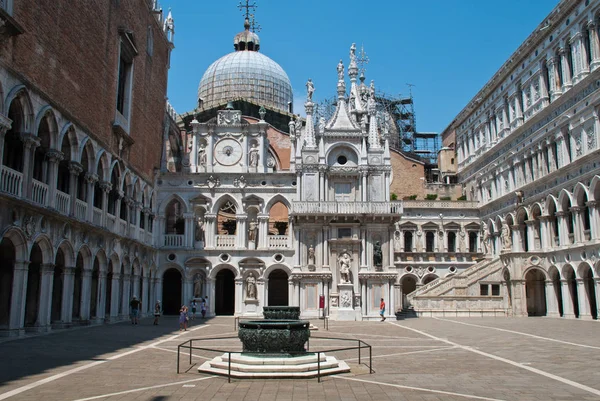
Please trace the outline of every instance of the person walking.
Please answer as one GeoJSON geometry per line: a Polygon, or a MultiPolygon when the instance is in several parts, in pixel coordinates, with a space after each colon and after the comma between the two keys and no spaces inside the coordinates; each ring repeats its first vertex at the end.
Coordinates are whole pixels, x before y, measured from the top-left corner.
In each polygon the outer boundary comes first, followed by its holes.
{"type": "Polygon", "coordinates": [[[385,305],[384,298],[381,298],[380,305],[380,310],[381,322],[385,321],[386,320],[385,315],[385,305]]]}
{"type": "Polygon", "coordinates": [[[207,296],[206,298],[202,300],[201,307],[201,314],[203,319],[205,318],[207,310],[208,304],[207,296]]]}
{"type": "Polygon", "coordinates": [[[187,312],[187,306],[183,305],[180,310],[179,322],[180,330],[181,331],[182,330],[187,331],[187,323],[189,319],[187,312]]]}
{"type": "Polygon", "coordinates": [[[193,301],[192,299],[191,305],[192,311],[192,315],[191,320],[195,320],[195,318],[197,306],[195,299],[193,301]]]}
{"type": "Polygon", "coordinates": [[[132,300],[130,301],[131,315],[131,322],[136,325],[138,324],[138,320],[139,310],[141,306],[141,302],[138,300],[136,296],[133,296],[132,300]]]}
{"type": "Polygon", "coordinates": [[[160,300],[157,300],[155,305],[154,312],[154,325],[158,325],[158,321],[161,313],[160,300]]]}

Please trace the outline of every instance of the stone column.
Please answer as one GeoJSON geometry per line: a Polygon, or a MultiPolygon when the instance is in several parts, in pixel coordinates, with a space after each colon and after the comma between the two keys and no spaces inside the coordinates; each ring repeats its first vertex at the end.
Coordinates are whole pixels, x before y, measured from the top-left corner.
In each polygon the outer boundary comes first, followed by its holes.
{"type": "MultiPolygon", "coordinates": [[[[549,93],[548,88],[546,85],[546,79],[544,75],[544,73],[540,73],[538,77],[538,84],[540,88],[540,96],[542,103],[542,108],[546,107],[549,103],[549,93]]],[[[540,64],[540,71],[543,71],[543,67],[544,61],[540,64]]],[[[548,82],[548,86],[550,86],[550,82],[548,82]]]]}
{"type": "Polygon", "coordinates": [[[133,295],[137,297],[139,301],[141,298],[139,284],[139,280],[140,276],[136,274],[134,274],[130,276],[130,285],[132,289],[133,295]]]}
{"type": "Polygon", "coordinates": [[[61,319],[63,323],[71,323],[72,321],[73,308],[74,284],[75,266],[65,266],[63,270],[63,290],[61,310],[61,319]]]}
{"type": "Polygon", "coordinates": [[[293,268],[296,269],[300,269],[301,263],[301,256],[300,252],[301,246],[300,236],[301,234],[300,229],[297,224],[294,227],[294,241],[295,247],[294,245],[295,250],[294,255],[294,264],[293,268]]]}
{"type": "Polygon", "coordinates": [[[48,207],[55,208],[56,206],[56,193],[57,189],[58,169],[58,163],[64,159],[63,153],[55,149],[50,149],[46,154],[48,161],[48,197],[46,202],[48,207]]]}
{"type": "Polygon", "coordinates": [[[545,215],[539,216],[540,222],[540,241],[542,250],[546,251],[552,248],[552,238],[551,240],[552,231],[550,225],[550,220],[551,216],[545,215]]]}
{"type": "Polygon", "coordinates": [[[535,221],[533,220],[529,220],[525,221],[525,233],[524,233],[527,237],[527,241],[529,249],[528,248],[528,252],[536,249],[535,243],[536,245],[535,238],[535,221]]]}
{"type": "Polygon", "coordinates": [[[583,214],[586,208],[578,206],[570,207],[572,213],[574,222],[573,226],[574,236],[574,243],[580,243],[585,242],[584,229],[584,218],[583,214]]]}
{"type": "Polygon", "coordinates": [[[69,185],[70,205],[69,215],[75,215],[75,207],[77,196],[77,192],[78,176],[83,172],[83,168],[81,164],[76,162],[70,161],[68,167],[70,175],[69,185]]]}
{"type": "MultiPolygon", "coordinates": [[[[123,318],[127,318],[129,314],[130,292],[130,274],[123,274],[123,288],[122,301],[123,309],[122,313],[120,317],[123,318]]],[[[130,270],[126,265],[125,271],[126,271],[130,270]]]]}
{"type": "MultiPolygon", "coordinates": [[[[102,192],[102,218],[101,225],[105,228],[107,225],[108,202],[108,195],[112,188],[112,184],[107,181],[101,181],[99,185],[102,192]]],[[[111,231],[114,227],[106,227],[111,231]]]]}
{"type": "Polygon", "coordinates": [[[149,312],[151,313],[153,309],[150,308],[153,306],[152,302],[151,297],[148,296],[149,290],[149,286],[150,284],[148,276],[143,276],[142,278],[143,284],[142,291],[141,289],[140,295],[142,303],[142,307],[143,315],[147,315],[149,312]]]}
{"type": "Polygon", "coordinates": [[[521,226],[517,225],[512,225],[511,227],[510,225],[512,236],[512,252],[519,252],[523,251],[522,247],[521,232],[521,226]]]}
{"type": "Polygon", "coordinates": [[[193,247],[195,240],[194,235],[195,237],[195,228],[194,230],[195,222],[195,216],[193,212],[183,214],[184,220],[184,246],[189,248],[193,247]]]}
{"type": "Polygon", "coordinates": [[[215,228],[216,220],[216,214],[210,214],[206,213],[205,216],[205,230],[204,234],[205,240],[205,248],[214,248],[215,244],[216,226],[215,228]]]}
{"type": "MultiPolygon", "coordinates": [[[[570,291],[568,287],[568,281],[565,279],[560,280],[561,284],[562,299],[563,305],[563,317],[568,318],[575,318],[573,306],[573,300],[570,291]]],[[[577,300],[574,301],[577,302],[577,300]]]]}
{"type": "MultiPolygon", "coordinates": [[[[600,220],[599,205],[598,201],[590,201],[586,203],[588,207],[590,215],[590,238],[593,240],[600,238],[600,220]]],[[[600,308],[599,311],[600,313],[600,308]]]]}
{"type": "MultiPolygon", "coordinates": [[[[579,31],[576,36],[577,46],[579,50],[579,58],[580,64],[579,75],[578,79],[580,80],[586,77],[589,73],[591,71],[590,66],[588,63],[588,52],[586,46],[584,46],[583,33],[579,31]]],[[[590,51],[592,47],[590,40],[590,51]]],[[[588,38],[589,40],[589,35],[588,38]]]]}
{"type": "Polygon", "coordinates": [[[87,172],[85,176],[86,186],[87,184],[86,199],[87,207],[86,220],[92,223],[93,219],[94,195],[95,188],[95,184],[98,180],[98,175],[87,172]]]}
{"type": "Polygon", "coordinates": [[[560,317],[559,311],[557,303],[557,298],[556,293],[553,282],[550,280],[545,281],[546,306],[547,304],[547,317],[560,317]]]}
{"type": "Polygon", "coordinates": [[[269,245],[268,240],[269,218],[269,215],[259,215],[258,217],[259,227],[259,231],[257,241],[257,248],[259,247],[262,249],[268,249],[269,245]]]}
{"type": "Polygon", "coordinates": [[[570,244],[570,242],[567,224],[566,218],[567,220],[566,212],[560,211],[556,213],[558,226],[559,238],[560,239],[559,246],[565,246],[570,244]]]}
{"type": "Polygon", "coordinates": [[[557,161],[557,156],[555,153],[555,149],[554,142],[550,142],[548,145],[550,161],[549,159],[550,172],[551,172],[555,171],[558,167],[555,162],[556,159],[557,161]]]}
{"type": "Polygon", "coordinates": [[[572,87],[572,81],[571,72],[569,67],[568,62],[566,51],[564,47],[560,47],[559,50],[559,54],[561,58],[562,75],[563,79],[563,84],[561,89],[563,92],[567,90],[572,87]]]}
{"type": "Polygon", "coordinates": [[[21,135],[24,146],[23,157],[23,181],[22,196],[27,199],[31,199],[31,193],[33,174],[34,158],[34,154],[35,150],[40,144],[40,139],[34,135],[26,133],[21,135]]]}
{"type": "Polygon", "coordinates": [[[107,275],[105,271],[100,271],[98,278],[98,295],[96,309],[96,317],[97,323],[102,323],[106,316],[105,311],[106,306],[107,284],[107,275]]]}
{"type": "Polygon", "coordinates": [[[514,312],[516,316],[528,316],[527,310],[525,284],[525,280],[512,280],[511,282],[513,286],[513,306],[514,312]]]}
{"type": "Polygon", "coordinates": [[[366,171],[361,171],[362,190],[361,199],[362,202],[366,202],[368,201],[367,192],[367,186],[368,188],[367,182],[368,172],[366,171]]]}
{"type": "Polygon", "coordinates": [[[367,243],[366,239],[367,235],[367,230],[365,227],[361,227],[360,230],[361,247],[360,252],[360,270],[367,269],[368,265],[367,264],[367,243]]]}
{"type": "Polygon", "coordinates": [[[242,308],[243,300],[243,279],[236,279],[235,282],[235,303],[234,310],[235,310],[234,314],[235,316],[239,316],[243,314],[243,306],[242,308]]]}
{"type": "Polygon", "coordinates": [[[86,321],[90,321],[90,313],[91,293],[92,275],[92,271],[84,269],[82,271],[81,303],[81,307],[80,311],[81,320],[86,321]]]}
{"type": "Polygon", "coordinates": [[[323,256],[322,254],[323,269],[328,269],[330,268],[329,261],[329,248],[330,230],[330,226],[324,224],[323,229],[322,235],[323,241],[323,256]]]}
{"type": "Polygon", "coordinates": [[[600,43],[598,35],[597,26],[595,20],[590,20],[587,24],[590,36],[590,46],[592,57],[591,56],[592,61],[590,67],[590,71],[595,70],[600,64],[600,43]]]}
{"type": "Polygon", "coordinates": [[[522,102],[523,93],[522,89],[519,84],[515,98],[515,114],[517,122],[517,127],[522,125],[524,120],[522,102]]]}
{"type": "Polygon", "coordinates": [[[593,318],[591,314],[590,303],[589,304],[585,283],[582,278],[577,278],[576,281],[577,285],[577,289],[579,309],[579,319],[586,320],[592,320],[593,318]]]}
{"type": "Polygon", "coordinates": [[[600,313],[600,279],[599,277],[595,277],[594,280],[594,286],[596,298],[596,307],[597,313],[600,313]]]}
{"type": "Polygon", "coordinates": [[[55,265],[51,263],[47,264],[42,264],[41,269],[40,294],[37,320],[42,331],[48,330],[51,322],[52,294],[53,288],[54,269],[55,265]]]}
{"type": "Polygon", "coordinates": [[[19,332],[23,332],[26,300],[28,272],[29,261],[15,261],[13,272],[13,276],[10,311],[9,330],[18,330],[19,332]]]}

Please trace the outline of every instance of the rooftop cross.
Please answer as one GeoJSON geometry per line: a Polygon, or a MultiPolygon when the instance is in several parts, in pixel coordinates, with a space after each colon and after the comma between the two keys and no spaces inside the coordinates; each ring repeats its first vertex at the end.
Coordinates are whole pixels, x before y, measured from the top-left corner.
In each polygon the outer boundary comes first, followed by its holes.
{"type": "Polygon", "coordinates": [[[365,65],[369,63],[369,59],[365,51],[364,52],[364,47],[362,44],[361,47],[360,52],[357,59],[357,63],[360,68],[360,70],[363,74],[366,70],[365,65]]]}
{"type": "Polygon", "coordinates": [[[258,7],[254,1],[251,5],[249,0],[245,0],[245,4],[241,0],[237,7],[242,11],[245,16],[246,19],[250,20],[250,17],[254,15],[250,13],[250,9],[254,10],[258,7]],[[241,10],[245,8],[245,12],[241,10]]]}
{"type": "Polygon", "coordinates": [[[255,14],[253,13],[254,14],[250,14],[250,20],[251,28],[252,32],[256,33],[261,31],[261,25],[257,23],[255,18],[255,14]]]}

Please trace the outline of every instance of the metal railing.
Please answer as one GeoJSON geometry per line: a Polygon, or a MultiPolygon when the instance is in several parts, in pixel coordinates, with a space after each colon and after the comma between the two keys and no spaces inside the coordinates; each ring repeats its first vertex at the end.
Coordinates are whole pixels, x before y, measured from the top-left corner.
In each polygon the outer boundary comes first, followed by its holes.
{"type": "MultiPolygon", "coordinates": [[[[306,352],[317,355],[317,379],[320,384],[321,380],[321,354],[336,352],[358,350],[358,365],[362,364],[362,359],[361,350],[367,348],[369,353],[369,374],[375,373],[372,366],[372,346],[359,339],[329,337],[312,337],[313,339],[324,340],[330,340],[352,342],[356,342],[356,346],[338,348],[334,348],[318,351],[311,352],[310,349],[310,336],[306,344],[306,352]]],[[[217,337],[190,339],[178,345],[177,352],[177,374],[180,374],[180,359],[181,349],[187,349],[189,357],[189,365],[192,365],[192,350],[196,350],[212,352],[223,353],[228,355],[228,366],[227,373],[228,383],[231,383],[231,355],[241,353],[241,351],[234,351],[212,348],[194,346],[194,341],[198,342],[202,341],[240,339],[236,336],[229,336],[227,337],[217,337]]],[[[245,352],[245,354],[252,354],[259,355],[262,353],[255,353],[245,352]]],[[[297,355],[304,355],[305,353],[300,353],[297,355]]],[[[288,352],[287,354],[292,354],[288,352]]]]}

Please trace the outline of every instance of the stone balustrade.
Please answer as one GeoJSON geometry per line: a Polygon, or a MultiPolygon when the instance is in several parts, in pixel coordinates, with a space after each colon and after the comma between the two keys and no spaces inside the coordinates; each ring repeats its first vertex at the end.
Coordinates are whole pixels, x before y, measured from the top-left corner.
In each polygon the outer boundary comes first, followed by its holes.
{"type": "Polygon", "coordinates": [[[351,202],[323,201],[301,201],[292,203],[290,213],[294,215],[313,215],[311,214],[319,215],[324,214],[345,215],[368,214],[382,215],[399,214],[403,213],[403,205],[402,201],[381,202],[359,202],[361,201],[351,202]]]}

